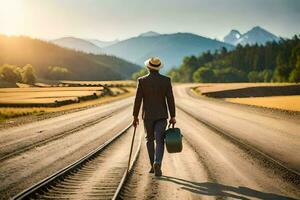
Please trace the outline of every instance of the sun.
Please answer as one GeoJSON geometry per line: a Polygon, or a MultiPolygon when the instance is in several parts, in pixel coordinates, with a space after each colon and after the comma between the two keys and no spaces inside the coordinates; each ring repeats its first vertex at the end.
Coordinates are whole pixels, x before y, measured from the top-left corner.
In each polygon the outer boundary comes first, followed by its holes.
{"type": "Polygon", "coordinates": [[[22,7],[23,1],[21,0],[0,0],[0,23],[1,25],[0,30],[0,34],[12,35],[16,35],[21,33],[23,28],[24,28],[23,17],[23,11],[22,7]]]}

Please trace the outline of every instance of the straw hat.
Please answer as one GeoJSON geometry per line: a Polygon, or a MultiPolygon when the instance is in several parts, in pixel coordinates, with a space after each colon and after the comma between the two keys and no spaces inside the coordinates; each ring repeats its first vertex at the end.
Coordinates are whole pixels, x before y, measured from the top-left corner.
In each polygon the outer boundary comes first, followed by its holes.
{"type": "Polygon", "coordinates": [[[149,58],[149,59],[144,62],[146,63],[144,63],[147,68],[155,70],[159,70],[163,67],[163,63],[161,61],[158,57],[153,57],[149,58]]]}

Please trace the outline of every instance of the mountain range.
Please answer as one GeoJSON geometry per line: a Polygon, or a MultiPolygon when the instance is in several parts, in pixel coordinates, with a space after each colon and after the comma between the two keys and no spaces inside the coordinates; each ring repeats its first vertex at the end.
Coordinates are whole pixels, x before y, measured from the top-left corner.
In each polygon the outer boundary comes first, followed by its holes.
{"type": "Polygon", "coordinates": [[[111,54],[130,61],[137,64],[142,65],[146,59],[152,56],[159,56],[164,63],[165,67],[163,68],[163,72],[168,71],[171,67],[178,66],[182,63],[183,57],[191,55],[196,55],[200,54],[205,51],[209,50],[214,51],[223,47],[230,49],[233,49],[232,45],[221,42],[197,35],[189,33],[160,34],[152,34],[147,33],[142,34],[136,37],[121,41],[113,45],[106,47],[103,49],[107,54],[111,54]]]}
{"type": "Polygon", "coordinates": [[[274,41],[278,41],[280,39],[277,36],[262,28],[258,26],[255,26],[250,30],[243,34],[242,34],[237,30],[231,30],[229,34],[224,37],[223,41],[230,44],[235,45],[241,44],[242,45],[247,45],[245,44],[253,45],[257,43],[258,44],[264,44],[268,42],[274,41]]]}
{"type": "Polygon", "coordinates": [[[234,48],[237,44],[243,45],[248,44],[252,45],[256,43],[260,44],[264,44],[269,41],[279,41],[278,37],[264,29],[258,26],[257,26],[242,35],[238,30],[232,30],[229,34],[224,37],[224,42],[190,33],[180,33],[162,34],[152,31],[147,32],[131,38],[119,41],[117,40],[105,42],[94,39],[85,40],[78,38],[62,38],[52,41],[54,43],[61,46],[78,50],[89,53],[113,55],[124,59],[142,66],[144,61],[151,56],[159,56],[163,61],[165,65],[163,69],[164,72],[168,71],[171,67],[177,67],[181,64],[184,57],[192,55],[198,55],[208,50],[213,51],[220,49],[221,47],[225,47],[230,50],[234,48]]]}
{"type": "Polygon", "coordinates": [[[116,56],[137,64],[143,66],[144,61],[151,56],[159,56],[163,61],[165,66],[163,69],[164,72],[168,71],[171,67],[179,66],[185,56],[202,54],[201,53],[208,50],[214,51],[224,47],[231,49],[234,47],[230,44],[197,35],[196,34],[186,33],[160,34],[156,32],[150,31],[149,32],[143,33],[135,37],[120,41],[111,41],[109,45],[97,40],[88,40],[84,43],[85,40],[78,38],[78,41],[74,40],[76,38],[62,38],[52,41],[54,43],[61,46],[74,49],[84,51],[84,52],[97,54],[98,52],[116,56]],[[100,48],[96,50],[95,45],[100,48]]]}

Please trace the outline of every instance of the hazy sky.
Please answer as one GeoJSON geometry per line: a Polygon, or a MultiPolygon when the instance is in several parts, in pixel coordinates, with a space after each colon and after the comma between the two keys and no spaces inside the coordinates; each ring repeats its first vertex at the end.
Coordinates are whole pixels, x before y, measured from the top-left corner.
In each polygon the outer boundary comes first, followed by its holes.
{"type": "Polygon", "coordinates": [[[28,35],[34,37],[49,39],[65,36],[74,36],[84,38],[96,38],[102,40],[124,39],[151,30],[162,33],[183,32],[190,32],[209,37],[221,39],[232,29],[238,29],[243,33],[254,26],[259,25],[276,34],[285,37],[291,37],[292,35],[300,33],[300,0],[150,0],[146,1],[140,0],[0,0],[0,34],[28,35]]]}

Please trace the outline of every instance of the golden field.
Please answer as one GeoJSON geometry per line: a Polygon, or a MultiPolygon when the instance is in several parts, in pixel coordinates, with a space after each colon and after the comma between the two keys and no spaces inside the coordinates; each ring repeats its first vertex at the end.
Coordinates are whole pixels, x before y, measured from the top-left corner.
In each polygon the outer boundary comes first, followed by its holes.
{"type": "Polygon", "coordinates": [[[113,101],[122,99],[133,95],[135,91],[134,89],[127,89],[130,91],[127,93],[120,94],[116,96],[104,96],[104,97],[92,100],[80,102],[81,103],[76,103],[65,105],[58,107],[0,107],[0,121],[1,121],[12,118],[31,115],[40,115],[45,113],[49,113],[63,111],[68,111],[68,110],[84,108],[91,106],[99,105],[113,101]]]}
{"type": "Polygon", "coordinates": [[[300,84],[282,83],[215,83],[217,84],[211,83],[213,84],[200,84],[192,89],[195,94],[204,96],[222,99],[229,102],[243,104],[252,105],[261,107],[272,108],[291,111],[300,111],[300,84]]]}
{"type": "MultiPolygon", "coordinates": [[[[130,81],[109,81],[110,86],[85,86],[90,84],[90,80],[86,83],[80,80],[81,86],[73,87],[59,87],[55,86],[35,87],[9,88],[0,88],[0,120],[3,120],[16,117],[31,115],[39,115],[45,113],[61,111],[87,107],[104,103],[124,98],[134,94],[135,88],[133,87],[128,87],[130,81]]],[[[79,82],[73,81],[77,84],[79,82]]],[[[131,84],[135,82],[130,82],[131,84]]]]}
{"type": "Polygon", "coordinates": [[[282,96],[264,97],[260,97],[240,98],[226,98],[225,100],[230,102],[243,104],[259,106],[263,107],[280,109],[284,110],[295,111],[299,111],[300,113],[300,95],[294,95],[292,96],[282,96]]]}
{"type": "Polygon", "coordinates": [[[68,100],[76,102],[82,97],[94,96],[96,97],[101,95],[103,88],[101,87],[52,87],[48,88],[8,88],[0,89],[0,105],[19,105],[28,104],[33,106],[42,104],[49,105],[53,105],[58,102],[63,102],[68,100]]]}
{"type": "Polygon", "coordinates": [[[203,93],[216,92],[228,90],[232,90],[245,88],[254,87],[260,87],[264,86],[268,87],[277,86],[281,86],[294,85],[291,83],[203,83],[194,88],[195,92],[202,94],[203,93]]]}

